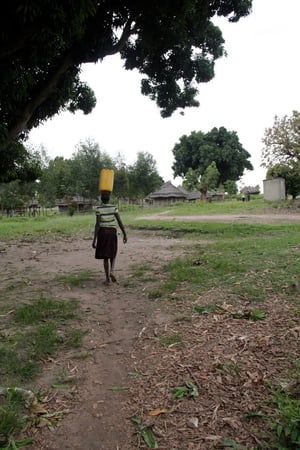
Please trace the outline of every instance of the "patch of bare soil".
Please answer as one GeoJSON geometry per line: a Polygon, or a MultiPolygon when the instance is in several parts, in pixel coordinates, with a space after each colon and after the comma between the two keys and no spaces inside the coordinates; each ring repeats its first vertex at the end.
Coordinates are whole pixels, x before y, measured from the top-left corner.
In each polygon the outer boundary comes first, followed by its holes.
{"type": "Polygon", "coordinates": [[[146,215],[142,217],[138,217],[138,220],[152,220],[195,221],[207,221],[212,222],[217,221],[221,222],[250,223],[257,223],[292,222],[300,220],[300,212],[294,209],[291,210],[287,209],[285,210],[281,209],[277,211],[274,210],[270,213],[256,214],[252,213],[246,214],[222,214],[204,215],[204,214],[184,216],[175,216],[169,215],[171,211],[169,210],[158,214],[150,215],[146,215]]]}
{"type": "Polygon", "coordinates": [[[174,293],[171,300],[151,299],[150,293],[154,291],[164,279],[163,265],[170,260],[192,250],[193,242],[160,236],[149,232],[128,231],[128,243],[124,246],[120,238],[116,272],[118,282],[105,287],[102,263],[95,260],[90,239],[62,239],[40,243],[28,241],[1,243],[2,285],[21,283],[20,299],[33,298],[42,293],[60,298],[77,298],[80,302],[80,316],[77,325],[86,331],[82,348],[57,355],[45,362],[43,374],[31,387],[35,392],[39,390],[43,393],[44,407],[48,414],[33,431],[35,443],[28,449],[35,450],[81,449],[92,450],[130,450],[148,448],[132,419],[138,416],[142,425],[152,430],[161,450],[217,449],[225,439],[233,440],[248,449],[257,448],[263,438],[263,424],[257,412],[270,393],[266,381],[273,383],[299,354],[299,323],[289,323],[289,304],[283,304],[278,296],[270,298],[264,303],[265,321],[248,321],[248,305],[241,299],[232,299],[228,293],[219,291],[190,293],[188,285],[174,293]],[[57,275],[91,270],[94,277],[82,287],[70,287],[57,280],[57,275]],[[189,382],[194,385],[199,396],[174,398],[174,387],[186,386],[189,382]],[[214,302],[223,305],[221,309],[206,315],[196,313],[194,307],[214,302]],[[75,382],[69,386],[59,387],[56,380],[63,373],[75,382]]]}
{"type": "Polygon", "coordinates": [[[159,282],[161,275],[161,268],[167,261],[185,251],[185,242],[174,239],[134,232],[129,234],[129,239],[126,245],[119,241],[119,251],[116,270],[117,282],[107,286],[103,286],[104,276],[102,262],[95,260],[91,240],[62,238],[42,243],[24,239],[20,242],[1,243],[2,286],[3,291],[12,284],[20,286],[15,300],[25,301],[42,295],[60,298],[73,298],[79,300],[81,306],[80,319],[76,325],[86,331],[83,348],[79,351],[70,351],[64,354],[59,354],[45,362],[43,376],[29,388],[43,392],[44,406],[49,413],[34,432],[34,445],[28,448],[37,450],[50,449],[127,450],[137,448],[136,438],[130,417],[136,405],[132,403],[132,393],[135,389],[136,379],[130,374],[134,371],[136,356],[136,346],[144,329],[154,324],[167,320],[160,308],[148,299],[148,291],[159,282]],[[93,279],[85,284],[84,288],[65,285],[58,280],[58,276],[72,274],[86,270],[93,271],[93,279]],[[135,276],[135,272],[145,267],[150,268],[149,280],[143,282],[135,276]],[[55,389],[62,374],[67,378],[74,380],[75,385],[55,389]],[[50,414],[53,414],[54,429],[48,430],[50,414]]]}

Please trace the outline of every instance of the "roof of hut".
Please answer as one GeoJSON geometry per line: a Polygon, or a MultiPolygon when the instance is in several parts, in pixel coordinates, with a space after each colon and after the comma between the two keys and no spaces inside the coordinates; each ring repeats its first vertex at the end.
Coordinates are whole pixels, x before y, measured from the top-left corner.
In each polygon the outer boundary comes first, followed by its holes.
{"type": "Polygon", "coordinates": [[[190,200],[199,200],[201,198],[201,194],[199,190],[193,190],[187,193],[187,199],[190,200]]]}
{"type": "Polygon", "coordinates": [[[247,186],[243,187],[240,191],[242,193],[258,194],[260,193],[260,189],[259,186],[247,186]]]}
{"type": "Polygon", "coordinates": [[[162,185],[160,189],[150,194],[149,195],[148,197],[152,199],[155,198],[186,198],[187,194],[187,193],[183,192],[183,190],[176,187],[170,182],[172,181],[168,181],[162,185]]]}

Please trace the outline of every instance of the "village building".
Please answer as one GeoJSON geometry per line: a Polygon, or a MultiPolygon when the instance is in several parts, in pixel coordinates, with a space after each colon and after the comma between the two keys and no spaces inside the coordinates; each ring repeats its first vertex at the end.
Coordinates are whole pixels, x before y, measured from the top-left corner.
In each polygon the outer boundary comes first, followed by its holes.
{"type": "Polygon", "coordinates": [[[151,193],[147,196],[145,200],[148,204],[158,206],[172,205],[172,204],[186,200],[187,194],[182,188],[177,188],[169,181],[162,185],[160,189],[156,191],[151,193]]]}
{"type": "Polygon", "coordinates": [[[71,210],[78,212],[87,212],[92,210],[93,206],[93,201],[92,199],[88,199],[81,196],[77,195],[78,196],[68,197],[58,200],[57,205],[59,212],[64,213],[70,213],[71,210]]]}
{"type": "MultiPolygon", "coordinates": [[[[199,190],[195,190],[189,191],[183,187],[179,186],[177,187],[172,184],[170,180],[162,185],[160,189],[154,192],[149,194],[145,199],[146,203],[150,205],[161,206],[167,206],[171,205],[175,203],[188,201],[189,202],[194,202],[202,199],[202,196],[199,190]]],[[[215,191],[208,191],[206,194],[206,200],[224,200],[224,193],[215,191]]]]}

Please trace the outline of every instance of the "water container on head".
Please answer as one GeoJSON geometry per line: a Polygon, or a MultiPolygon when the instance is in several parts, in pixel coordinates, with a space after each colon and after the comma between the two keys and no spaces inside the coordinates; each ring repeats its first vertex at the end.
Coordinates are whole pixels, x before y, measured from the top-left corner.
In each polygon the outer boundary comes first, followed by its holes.
{"type": "Polygon", "coordinates": [[[102,192],[112,192],[113,188],[114,178],[114,170],[105,168],[100,170],[99,179],[99,191],[102,192]]]}

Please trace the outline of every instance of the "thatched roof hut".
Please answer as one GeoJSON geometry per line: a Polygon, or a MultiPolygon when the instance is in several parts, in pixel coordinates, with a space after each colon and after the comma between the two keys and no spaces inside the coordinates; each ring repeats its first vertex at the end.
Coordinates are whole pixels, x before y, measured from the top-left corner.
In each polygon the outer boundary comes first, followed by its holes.
{"type": "Polygon", "coordinates": [[[258,186],[247,186],[243,187],[240,191],[242,194],[246,194],[248,193],[256,195],[254,194],[260,194],[260,187],[258,186]]]}
{"type": "Polygon", "coordinates": [[[177,188],[169,181],[162,185],[160,189],[148,195],[145,200],[151,204],[160,205],[168,205],[176,203],[176,202],[185,201],[187,197],[187,192],[182,188],[177,188]]]}
{"type": "MultiPolygon", "coordinates": [[[[164,206],[173,204],[177,202],[187,201],[191,202],[203,199],[199,190],[187,191],[184,187],[180,186],[176,187],[169,181],[162,185],[160,189],[148,195],[145,200],[148,203],[152,205],[164,206]]],[[[224,193],[220,192],[208,191],[206,197],[207,199],[218,200],[224,200],[224,193]]]]}

